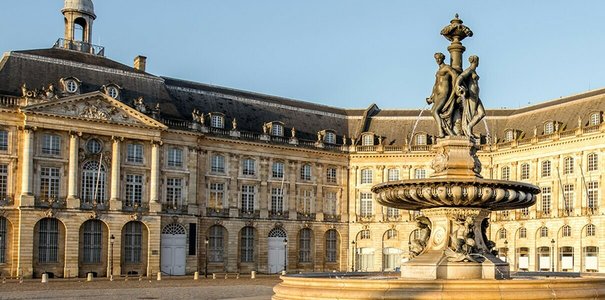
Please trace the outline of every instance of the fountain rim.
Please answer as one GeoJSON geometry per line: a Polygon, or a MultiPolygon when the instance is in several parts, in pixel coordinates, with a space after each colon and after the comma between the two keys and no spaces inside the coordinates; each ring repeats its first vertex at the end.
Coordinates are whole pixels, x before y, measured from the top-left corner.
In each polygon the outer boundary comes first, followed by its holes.
{"type": "Polygon", "coordinates": [[[528,189],[535,194],[539,194],[541,191],[538,186],[524,182],[495,179],[473,178],[450,177],[446,178],[435,178],[413,179],[408,179],[396,181],[392,181],[376,184],[370,189],[374,193],[380,193],[383,189],[396,187],[415,186],[430,184],[451,184],[470,185],[474,186],[478,185],[482,187],[497,187],[510,189],[511,188],[519,187],[524,189],[528,189]]]}

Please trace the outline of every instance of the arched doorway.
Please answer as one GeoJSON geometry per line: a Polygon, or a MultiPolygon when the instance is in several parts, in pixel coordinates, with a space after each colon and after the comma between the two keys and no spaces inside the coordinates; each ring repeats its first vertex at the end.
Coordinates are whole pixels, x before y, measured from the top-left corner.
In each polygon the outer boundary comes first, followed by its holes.
{"type": "Polygon", "coordinates": [[[47,273],[50,277],[64,277],[65,253],[65,228],[63,223],[59,220],[55,218],[43,218],[37,222],[34,228],[33,259],[33,276],[40,278],[43,273],[47,273]]]}
{"type": "Polygon", "coordinates": [[[172,223],[164,227],[161,234],[161,272],[171,275],[185,275],[186,257],[186,247],[187,241],[185,228],[179,224],[172,223]]]}
{"type": "Polygon", "coordinates": [[[287,236],[285,232],[282,228],[274,228],[269,232],[268,239],[268,273],[274,274],[286,269],[287,260],[286,253],[287,251],[287,236]]]}
{"type": "Polygon", "coordinates": [[[84,278],[89,271],[96,277],[101,277],[106,276],[107,272],[108,244],[108,229],[106,224],[99,220],[93,219],[85,222],[81,225],[79,233],[79,267],[79,276],[84,278]]]}
{"type": "Polygon", "coordinates": [[[148,229],[141,221],[131,221],[126,223],[122,229],[122,243],[121,270],[123,274],[132,275],[144,275],[147,273],[148,239],[148,229]]]}

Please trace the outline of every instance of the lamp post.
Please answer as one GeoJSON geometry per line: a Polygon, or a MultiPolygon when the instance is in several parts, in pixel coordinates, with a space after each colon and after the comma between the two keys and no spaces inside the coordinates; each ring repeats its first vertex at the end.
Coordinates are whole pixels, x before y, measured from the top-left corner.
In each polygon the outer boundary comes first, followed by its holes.
{"type": "Polygon", "coordinates": [[[113,249],[115,240],[115,236],[112,234],[110,237],[110,251],[109,274],[110,272],[109,277],[112,282],[113,279],[113,256],[114,258],[113,249]]]}
{"type": "Polygon", "coordinates": [[[209,277],[208,276],[208,254],[209,240],[207,236],[204,241],[205,247],[205,271],[204,269],[205,278],[209,277]]]}
{"type": "Polygon", "coordinates": [[[506,239],[504,242],[504,252],[505,262],[509,263],[508,262],[508,242],[506,239]]]}
{"type": "Polygon", "coordinates": [[[554,253],[555,247],[555,242],[554,238],[552,239],[551,240],[551,272],[555,272],[554,267],[555,251],[554,253]]]}
{"type": "Polygon", "coordinates": [[[352,261],[351,270],[353,273],[355,270],[355,255],[356,257],[355,248],[355,241],[353,241],[351,242],[352,246],[351,257],[352,261]]]}
{"type": "Polygon", "coordinates": [[[288,242],[286,238],[284,240],[284,272],[288,271],[287,270],[287,246],[288,242]]]}

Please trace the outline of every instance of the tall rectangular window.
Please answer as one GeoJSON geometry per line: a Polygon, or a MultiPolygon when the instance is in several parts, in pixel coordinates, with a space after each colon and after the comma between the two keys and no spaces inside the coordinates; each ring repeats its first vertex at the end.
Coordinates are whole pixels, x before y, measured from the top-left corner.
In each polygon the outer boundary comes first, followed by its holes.
{"type": "Polygon", "coordinates": [[[224,120],[223,116],[214,114],[212,114],[211,117],[211,127],[216,128],[224,128],[224,120]]]}
{"type": "Polygon", "coordinates": [[[241,253],[240,256],[241,262],[254,262],[254,228],[248,226],[241,229],[241,236],[240,249],[241,253]]]}
{"type": "Polygon", "coordinates": [[[504,180],[510,180],[510,168],[507,166],[501,168],[501,179],[504,180]]]}
{"type": "Polygon", "coordinates": [[[310,181],[311,179],[311,165],[307,164],[306,164],[302,166],[301,169],[300,179],[304,181],[310,181]]]}
{"type": "Polygon", "coordinates": [[[142,243],[142,228],[140,222],[130,222],[125,225],[124,234],[124,263],[141,263],[142,243]]]}
{"type": "Polygon", "coordinates": [[[363,217],[369,217],[373,216],[373,206],[372,193],[360,193],[360,216],[363,217]]]}
{"type": "Polygon", "coordinates": [[[172,147],[168,149],[167,157],[168,156],[167,162],[167,166],[170,167],[177,167],[179,168],[183,166],[183,150],[180,148],[172,147]]]}
{"type": "Polygon", "coordinates": [[[59,229],[58,220],[54,218],[46,218],[39,221],[38,258],[38,263],[54,263],[58,262],[59,238],[59,229]]]}
{"type": "Polygon", "coordinates": [[[362,170],[361,171],[361,184],[371,184],[373,181],[373,171],[370,169],[364,169],[362,170]]]}
{"type": "Polygon", "coordinates": [[[52,167],[42,167],[40,174],[40,196],[39,194],[40,199],[47,200],[53,199],[57,200],[59,196],[60,178],[60,169],[52,167]]]}
{"type": "Polygon", "coordinates": [[[84,223],[83,234],[83,263],[101,263],[102,241],[102,225],[101,221],[95,220],[90,220],[84,223]]]}
{"type": "Polygon", "coordinates": [[[388,169],[388,181],[398,181],[399,179],[399,170],[397,169],[388,169]]]}
{"type": "Polygon", "coordinates": [[[284,176],[284,163],[280,162],[274,162],[272,166],[272,177],[275,178],[283,178],[284,176]]]}
{"type": "Polygon", "coordinates": [[[326,262],[333,263],[333,262],[337,262],[337,252],[338,254],[337,243],[338,239],[336,230],[332,229],[327,231],[326,236],[326,262]]]}
{"type": "Polygon", "coordinates": [[[337,193],[332,191],[329,191],[325,193],[324,201],[325,203],[325,212],[323,213],[330,215],[337,215],[337,210],[338,212],[337,205],[337,193]]]}
{"type": "Polygon", "coordinates": [[[310,229],[309,228],[305,228],[300,231],[299,244],[299,262],[304,263],[312,262],[311,261],[311,237],[312,233],[310,229]]]}
{"type": "Polygon", "coordinates": [[[179,207],[183,205],[183,201],[182,197],[183,193],[183,178],[167,178],[166,183],[166,204],[175,207],[179,207]]]}
{"type": "Polygon", "coordinates": [[[308,214],[312,213],[313,192],[312,190],[302,190],[300,195],[299,212],[304,214],[308,214]]]}
{"type": "Polygon", "coordinates": [[[272,188],[271,191],[271,211],[275,213],[284,211],[284,202],[283,189],[281,188],[272,188]]]}
{"type": "Polygon", "coordinates": [[[210,227],[209,231],[208,244],[208,258],[209,262],[224,262],[224,234],[223,227],[219,225],[215,225],[210,227]]]}
{"type": "Polygon", "coordinates": [[[6,164],[0,164],[0,200],[1,200],[5,199],[8,195],[8,165],[6,164]]]}
{"type": "Polygon", "coordinates": [[[426,170],[424,169],[415,169],[414,172],[414,178],[417,179],[423,179],[427,177],[426,170]]]}
{"type": "Polygon", "coordinates": [[[42,154],[46,155],[50,155],[57,156],[61,154],[61,150],[60,147],[61,141],[60,136],[52,134],[44,134],[42,138],[42,154]]]}
{"type": "Polygon", "coordinates": [[[529,179],[530,175],[530,165],[526,163],[525,163],[521,165],[521,171],[520,178],[521,180],[525,180],[529,179]]]}
{"type": "Polygon", "coordinates": [[[544,215],[550,215],[551,211],[551,187],[542,187],[542,204],[541,208],[544,215]]]}
{"type": "Polygon", "coordinates": [[[242,163],[242,174],[245,175],[252,176],[256,174],[255,169],[255,161],[254,159],[246,158],[248,159],[244,159],[242,163]]]}
{"type": "Polygon", "coordinates": [[[225,157],[221,155],[213,155],[211,159],[211,172],[218,173],[224,173],[225,171],[225,157]]]}
{"type": "Polygon", "coordinates": [[[333,167],[328,167],[326,170],[326,182],[329,183],[337,183],[337,169],[333,167]]]}
{"type": "Polygon", "coordinates": [[[564,165],[563,174],[572,174],[574,171],[574,158],[572,157],[566,157],[564,160],[564,165]]]}
{"type": "Polygon", "coordinates": [[[0,151],[8,151],[9,141],[8,135],[8,131],[4,130],[0,130],[0,151]]]}
{"type": "Polygon", "coordinates": [[[587,190],[587,205],[588,209],[593,210],[594,210],[598,209],[599,205],[599,182],[597,181],[586,182],[587,190]]]}
{"type": "Polygon", "coordinates": [[[142,201],[143,175],[130,174],[126,174],[126,183],[125,190],[126,190],[124,202],[124,206],[131,207],[137,205],[141,205],[142,201]]]}
{"type": "Polygon", "coordinates": [[[142,164],[143,162],[143,145],[141,144],[128,144],[127,147],[127,154],[126,161],[130,163],[142,164]]]}
{"type": "Polygon", "coordinates": [[[594,171],[598,170],[598,154],[594,153],[590,153],[587,157],[588,164],[587,167],[587,171],[594,171]]]}
{"type": "Polygon", "coordinates": [[[241,207],[243,212],[247,212],[251,213],[254,212],[255,192],[255,186],[253,185],[242,185],[241,196],[242,197],[241,202],[241,207]]]}
{"type": "Polygon", "coordinates": [[[391,207],[387,207],[387,217],[393,219],[395,219],[399,217],[399,209],[391,207]]]}
{"type": "Polygon", "coordinates": [[[573,184],[567,184],[563,186],[563,206],[564,212],[568,215],[572,213],[573,211],[574,206],[575,194],[574,189],[575,189],[573,184]]]}
{"type": "Polygon", "coordinates": [[[542,162],[541,175],[541,177],[550,177],[551,175],[551,162],[548,160],[542,162]]]}
{"type": "Polygon", "coordinates": [[[7,237],[7,233],[6,218],[2,217],[0,217],[0,263],[6,263],[6,246],[7,242],[6,241],[7,237]]]}
{"type": "Polygon", "coordinates": [[[225,187],[224,183],[210,183],[210,196],[208,200],[209,200],[208,207],[213,208],[220,209],[225,208],[224,205],[224,193],[225,187]]]}

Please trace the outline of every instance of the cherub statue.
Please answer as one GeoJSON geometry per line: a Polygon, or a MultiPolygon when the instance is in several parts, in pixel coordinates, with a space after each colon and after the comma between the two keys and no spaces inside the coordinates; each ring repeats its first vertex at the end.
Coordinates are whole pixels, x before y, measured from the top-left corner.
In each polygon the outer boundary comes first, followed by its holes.
{"type": "Polygon", "coordinates": [[[417,225],[419,232],[418,238],[416,238],[410,241],[410,257],[412,258],[417,256],[421,254],[425,249],[431,233],[431,222],[427,217],[423,216],[418,216],[416,219],[417,225]]]}
{"type": "Polygon", "coordinates": [[[293,126],[291,129],[291,137],[294,138],[296,137],[296,130],[293,126]]]}
{"type": "Polygon", "coordinates": [[[232,123],[232,129],[233,131],[237,130],[237,122],[236,118],[233,118],[232,123]]]}
{"type": "Polygon", "coordinates": [[[142,113],[147,113],[148,110],[146,104],[144,103],[144,99],[143,97],[139,97],[133,101],[133,104],[136,110],[142,113]]]}

